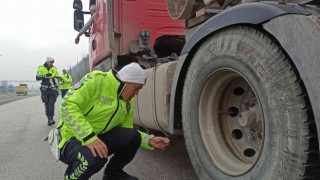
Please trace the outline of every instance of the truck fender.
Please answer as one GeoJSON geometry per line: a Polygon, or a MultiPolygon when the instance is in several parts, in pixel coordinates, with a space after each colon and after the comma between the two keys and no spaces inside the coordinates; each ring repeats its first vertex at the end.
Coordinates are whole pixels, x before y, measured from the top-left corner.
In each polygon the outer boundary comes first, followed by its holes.
{"type": "Polygon", "coordinates": [[[264,24],[263,25],[264,29],[268,31],[278,42],[283,48],[291,59],[298,72],[300,77],[302,80],[307,92],[313,112],[318,134],[318,139],[320,139],[320,98],[319,94],[320,86],[320,76],[319,72],[320,68],[319,57],[320,48],[319,44],[320,40],[320,21],[319,17],[313,16],[288,15],[276,18],[264,24]]]}
{"type": "Polygon", "coordinates": [[[181,54],[187,53],[198,44],[201,43],[200,41],[213,32],[228,26],[238,24],[252,24],[257,25],[276,17],[287,14],[295,14],[308,15],[312,14],[301,6],[297,5],[290,5],[278,4],[273,2],[263,3],[255,2],[253,3],[248,3],[242,4],[226,10],[208,20],[200,26],[191,36],[188,40],[183,49],[181,54]]]}
{"type": "Polygon", "coordinates": [[[193,55],[193,51],[195,51],[206,38],[208,36],[216,31],[228,26],[239,24],[243,24],[260,25],[272,19],[283,15],[290,14],[310,15],[311,13],[301,6],[300,5],[286,4],[287,5],[271,2],[255,2],[251,3],[242,4],[226,10],[217,15],[214,16],[198,27],[198,28],[190,37],[184,47],[178,61],[175,71],[172,84],[170,102],[170,108],[169,119],[170,123],[174,124],[174,128],[182,128],[182,121],[179,114],[176,113],[181,111],[181,100],[183,83],[184,81],[186,72],[193,55]]]}

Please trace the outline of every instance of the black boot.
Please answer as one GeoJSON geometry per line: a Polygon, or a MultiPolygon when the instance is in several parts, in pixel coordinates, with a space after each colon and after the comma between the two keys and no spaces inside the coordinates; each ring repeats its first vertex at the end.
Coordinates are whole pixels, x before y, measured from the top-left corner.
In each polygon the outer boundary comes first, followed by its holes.
{"type": "Polygon", "coordinates": [[[48,119],[48,126],[50,126],[56,123],[54,122],[56,121],[54,121],[52,116],[49,116],[48,119]]]}
{"type": "Polygon", "coordinates": [[[138,178],[130,175],[125,172],[122,170],[118,171],[117,171],[113,173],[107,173],[105,170],[102,180],[138,180],[138,178]]]}

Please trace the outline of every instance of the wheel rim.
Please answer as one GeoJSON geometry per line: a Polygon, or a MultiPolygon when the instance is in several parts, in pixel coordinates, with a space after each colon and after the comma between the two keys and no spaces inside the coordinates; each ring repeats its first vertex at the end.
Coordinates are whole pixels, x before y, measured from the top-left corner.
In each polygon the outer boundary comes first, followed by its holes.
{"type": "Polygon", "coordinates": [[[225,68],[216,71],[208,77],[203,86],[199,98],[199,104],[198,108],[199,116],[199,127],[202,140],[210,158],[216,167],[224,173],[233,176],[239,176],[249,171],[255,164],[258,160],[262,150],[264,135],[264,123],[261,106],[254,90],[245,77],[235,70],[225,68]]]}

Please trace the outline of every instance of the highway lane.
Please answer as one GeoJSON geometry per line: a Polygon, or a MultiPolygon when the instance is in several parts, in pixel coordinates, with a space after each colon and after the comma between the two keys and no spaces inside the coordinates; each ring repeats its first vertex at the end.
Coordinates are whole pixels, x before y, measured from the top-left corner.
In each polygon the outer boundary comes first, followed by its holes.
{"type": "MultiPolygon", "coordinates": [[[[39,96],[17,100],[0,106],[0,170],[1,179],[12,180],[22,180],[26,179],[39,180],[62,180],[66,165],[60,162],[56,162],[50,152],[49,147],[43,140],[51,128],[46,125],[47,121],[44,112],[44,108],[39,96]]],[[[188,157],[184,143],[183,138],[178,136],[173,136],[171,139],[171,145],[167,150],[163,151],[159,150],[151,151],[140,149],[133,161],[129,165],[125,167],[125,171],[136,176],[141,180],[195,180],[197,179],[188,157]]],[[[97,174],[90,179],[95,180],[102,180],[103,169],[97,174]]],[[[59,97],[55,107],[57,108],[61,99],[59,97]]],[[[54,119],[58,119],[57,112],[54,119]]]]}
{"type": "Polygon", "coordinates": [[[14,101],[21,99],[22,99],[35,96],[39,95],[41,94],[35,93],[29,93],[28,95],[24,96],[19,95],[19,96],[13,93],[9,93],[7,94],[0,94],[0,105],[8,103],[14,101]]]}

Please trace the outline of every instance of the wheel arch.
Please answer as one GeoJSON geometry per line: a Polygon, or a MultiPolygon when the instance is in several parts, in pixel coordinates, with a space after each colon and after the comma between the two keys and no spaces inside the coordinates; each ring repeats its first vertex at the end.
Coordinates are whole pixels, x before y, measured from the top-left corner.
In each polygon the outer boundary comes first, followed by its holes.
{"type": "Polygon", "coordinates": [[[248,3],[242,4],[226,10],[221,13],[214,16],[198,27],[198,28],[190,37],[184,47],[181,54],[189,53],[194,47],[198,47],[202,40],[208,36],[216,31],[229,26],[240,24],[245,24],[258,25],[270,20],[276,17],[288,14],[295,14],[308,15],[312,14],[302,7],[298,5],[292,5],[294,4],[288,5],[280,4],[272,2],[256,2],[252,3],[248,3]]]}

